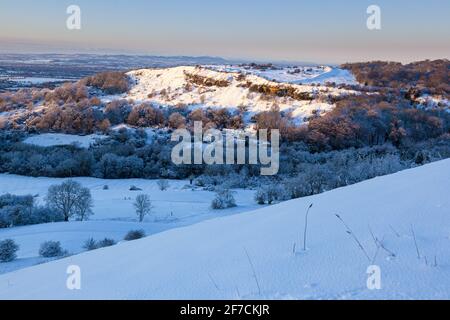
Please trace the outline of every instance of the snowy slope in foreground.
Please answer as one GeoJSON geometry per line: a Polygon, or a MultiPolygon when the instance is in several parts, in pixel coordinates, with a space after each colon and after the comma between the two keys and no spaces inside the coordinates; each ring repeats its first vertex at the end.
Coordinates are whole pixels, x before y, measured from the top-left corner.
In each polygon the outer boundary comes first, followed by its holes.
{"type": "Polygon", "coordinates": [[[135,299],[257,298],[284,299],[361,299],[365,298],[402,299],[450,298],[450,198],[448,192],[450,185],[450,159],[418,168],[379,178],[311,197],[295,200],[236,216],[215,219],[187,227],[168,231],[143,239],[41,265],[0,276],[0,298],[19,298],[96,299],[100,298],[135,299]],[[366,270],[370,263],[336,217],[338,212],[356,235],[371,256],[377,251],[369,231],[369,224],[375,235],[383,240],[383,246],[397,255],[392,257],[383,249],[379,250],[375,262],[382,270],[382,290],[369,291],[366,286],[367,277],[366,270]],[[66,268],[73,264],[81,266],[82,289],[77,291],[66,290],[66,268]],[[308,250],[302,253],[301,242],[305,210],[311,202],[315,204],[309,215],[308,250]],[[422,259],[418,259],[411,231],[413,225],[422,259]],[[245,249],[251,259],[260,287],[259,293],[245,249]],[[293,242],[297,242],[297,254],[292,251],[293,242]],[[436,255],[437,267],[432,265],[436,255]]]}

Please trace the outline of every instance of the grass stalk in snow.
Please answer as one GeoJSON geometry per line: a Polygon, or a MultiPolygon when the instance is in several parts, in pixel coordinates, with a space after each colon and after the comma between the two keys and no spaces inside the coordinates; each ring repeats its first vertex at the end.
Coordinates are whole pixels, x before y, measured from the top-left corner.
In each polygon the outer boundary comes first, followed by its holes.
{"type": "Polygon", "coordinates": [[[216,291],[220,291],[220,290],[217,284],[214,280],[210,273],[208,273],[208,276],[216,289],[218,290],[216,291]]]}
{"type": "Polygon", "coordinates": [[[369,230],[376,246],[376,251],[372,259],[372,264],[374,264],[378,254],[380,250],[380,246],[379,245],[378,240],[375,236],[370,227],[369,225],[369,230]]]}
{"type": "Polygon", "coordinates": [[[343,223],[347,230],[346,231],[355,241],[360,249],[361,249],[368,260],[370,263],[372,259],[369,256],[367,252],[361,243],[353,232],[349,227],[344,221],[339,214],[336,214],[336,217],[343,223]]]}
{"type": "Polygon", "coordinates": [[[370,226],[369,225],[369,230],[377,248],[377,250],[375,254],[373,260],[372,258],[372,263],[374,262],[378,253],[380,249],[382,249],[390,256],[394,258],[396,257],[396,254],[390,250],[386,248],[387,247],[383,244],[385,236],[382,240],[379,240],[374,234],[370,226]]]}
{"type": "Polygon", "coordinates": [[[306,251],[306,245],[307,235],[308,219],[309,212],[313,205],[314,204],[310,204],[310,205],[307,210],[305,217],[305,221],[304,234],[303,241],[304,247],[303,245],[303,250],[306,251]]]}
{"type": "Polygon", "coordinates": [[[248,259],[250,265],[252,270],[253,276],[255,280],[258,290],[259,295],[261,295],[261,289],[259,283],[258,278],[256,274],[254,266],[250,257],[247,250],[244,247],[244,250],[248,259]]]}
{"type": "Polygon", "coordinates": [[[389,225],[390,228],[394,233],[397,237],[400,237],[400,234],[394,229],[392,225],[389,225]]]}
{"type": "Polygon", "coordinates": [[[418,259],[420,260],[421,258],[420,252],[418,246],[414,230],[412,224],[411,226],[411,230],[415,246],[417,254],[418,259]]]}
{"type": "Polygon", "coordinates": [[[240,292],[238,287],[236,285],[236,291],[238,299],[242,299],[241,298],[240,292]]]}

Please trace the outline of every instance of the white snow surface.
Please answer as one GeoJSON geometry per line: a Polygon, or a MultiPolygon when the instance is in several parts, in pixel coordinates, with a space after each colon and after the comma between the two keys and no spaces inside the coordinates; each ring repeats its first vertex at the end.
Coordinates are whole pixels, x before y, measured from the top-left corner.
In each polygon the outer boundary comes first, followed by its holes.
{"type": "Polygon", "coordinates": [[[450,184],[450,159],[421,167],[374,179],[321,194],[286,202],[243,214],[209,220],[193,225],[156,234],[147,238],[85,253],[10,273],[0,276],[0,299],[253,299],[265,298],[272,299],[450,299],[450,199],[448,192],[450,184]],[[67,268],[70,264],[81,267],[81,290],[67,290],[67,268]],[[378,265],[381,269],[381,290],[369,290],[366,285],[368,277],[366,271],[369,265],[378,265]],[[335,215],[339,214],[358,239],[373,261],[369,261],[335,215]],[[308,225],[307,250],[303,251],[303,231],[306,208],[312,203],[308,225]],[[385,248],[394,253],[395,258],[384,249],[377,249],[369,231],[369,227],[385,248]],[[420,259],[417,254],[411,229],[415,232],[420,259]],[[292,251],[296,242],[296,253],[292,251]]]}
{"type": "Polygon", "coordinates": [[[31,144],[44,147],[65,145],[69,145],[74,144],[80,146],[78,147],[87,148],[98,140],[104,139],[107,136],[97,134],[85,135],[84,136],[67,134],[55,133],[46,133],[42,134],[31,136],[25,139],[23,143],[31,144]]]}
{"type": "Polygon", "coordinates": [[[75,81],[76,79],[55,78],[43,77],[0,77],[0,80],[6,79],[4,80],[22,83],[27,83],[33,85],[42,84],[52,82],[58,82],[75,81]]]}
{"type": "Polygon", "coordinates": [[[335,67],[325,66],[301,66],[279,67],[271,68],[264,70],[259,69],[248,66],[222,65],[212,65],[207,67],[217,71],[236,72],[242,72],[246,74],[253,74],[266,79],[285,83],[302,84],[309,84],[313,83],[318,84],[332,83],[341,84],[357,84],[356,78],[354,76],[350,71],[335,67]]]}

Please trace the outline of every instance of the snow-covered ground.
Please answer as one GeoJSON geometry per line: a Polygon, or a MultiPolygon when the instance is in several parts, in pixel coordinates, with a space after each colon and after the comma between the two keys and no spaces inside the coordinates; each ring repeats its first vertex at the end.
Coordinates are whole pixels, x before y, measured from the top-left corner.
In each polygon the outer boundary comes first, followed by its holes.
{"type": "MultiPolygon", "coordinates": [[[[91,237],[98,240],[108,237],[120,241],[129,230],[144,229],[148,235],[177,227],[184,226],[215,217],[235,214],[258,208],[253,199],[254,190],[237,190],[234,195],[238,206],[234,208],[223,210],[211,210],[210,205],[216,193],[199,189],[192,190],[184,187],[190,183],[186,181],[169,181],[169,189],[165,191],[159,190],[156,180],[132,179],[110,180],[91,178],[74,178],[79,182],[90,189],[94,202],[94,214],[89,221],[84,222],[54,223],[49,224],[0,229],[0,240],[11,238],[17,241],[21,248],[18,254],[18,260],[8,263],[0,263],[0,273],[7,272],[46,261],[38,256],[39,245],[47,240],[60,241],[63,247],[71,253],[80,253],[85,240],[91,237]],[[135,196],[142,193],[150,194],[153,208],[151,214],[145,218],[144,223],[138,223],[133,204],[135,196]],[[143,191],[129,191],[131,185],[141,188],[143,191]],[[108,185],[108,190],[103,190],[104,185],[108,185]]],[[[0,174],[0,194],[9,193],[19,195],[31,194],[36,196],[36,201],[42,204],[49,185],[62,183],[66,179],[47,178],[42,177],[36,178],[4,174],[0,174]]]]}
{"type": "Polygon", "coordinates": [[[441,108],[447,112],[450,112],[450,101],[442,96],[438,95],[423,95],[416,99],[416,100],[420,105],[422,107],[426,109],[434,109],[441,108]]]}
{"type": "Polygon", "coordinates": [[[263,70],[249,66],[225,65],[211,65],[213,66],[206,66],[212,70],[230,72],[242,72],[246,74],[253,74],[271,81],[273,80],[278,82],[298,84],[302,83],[305,84],[313,83],[318,84],[324,84],[328,82],[339,84],[357,84],[356,78],[348,70],[344,70],[336,67],[322,66],[305,66],[277,67],[273,69],[269,68],[263,70]]]}
{"type": "Polygon", "coordinates": [[[445,160],[317,195],[286,202],[243,214],[209,220],[193,225],[164,232],[142,239],[36,266],[0,276],[0,298],[49,299],[245,299],[261,298],[276,299],[450,299],[450,218],[449,214],[450,160],[445,160]],[[75,264],[81,269],[81,290],[67,290],[67,267],[75,264]],[[367,270],[370,265],[380,266],[381,290],[369,290],[367,286],[367,270]],[[302,251],[305,211],[312,202],[307,233],[307,251],[302,251]],[[369,260],[354,240],[336,214],[340,215],[367,253],[369,260]],[[375,245],[370,229],[382,245],[375,245]],[[414,239],[412,229],[414,230],[417,248],[414,239]]]}
{"type": "Polygon", "coordinates": [[[68,79],[58,78],[38,77],[3,77],[4,80],[22,83],[26,83],[32,85],[42,84],[52,82],[59,82],[74,81],[77,79],[68,79]]]}
{"type": "Polygon", "coordinates": [[[24,140],[24,143],[36,145],[44,147],[66,145],[70,145],[74,144],[78,146],[83,148],[87,148],[98,140],[104,139],[107,136],[96,134],[86,135],[84,136],[67,134],[55,133],[46,133],[44,134],[34,135],[29,137],[24,140]]]}

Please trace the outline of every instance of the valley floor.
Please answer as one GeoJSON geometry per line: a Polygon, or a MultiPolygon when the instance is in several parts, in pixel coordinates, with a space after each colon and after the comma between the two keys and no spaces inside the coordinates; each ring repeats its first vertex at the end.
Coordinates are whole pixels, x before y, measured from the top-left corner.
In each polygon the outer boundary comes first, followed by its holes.
{"type": "MultiPolygon", "coordinates": [[[[93,178],[74,178],[79,182],[90,189],[94,202],[94,214],[89,221],[78,222],[73,221],[0,229],[0,240],[7,239],[13,239],[19,244],[18,259],[8,263],[0,263],[0,274],[49,261],[38,255],[40,244],[46,241],[60,241],[63,248],[74,254],[84,251],[83,246],[85,241],[91,237],[98,241],[106,237],[120,242],[128,231],[143,229],[148,235],[218,217],[240,213],[260,207],[253,200],[254,191],[248,190],[236,190],[234,194],[238,207],[222,210],[213,210],[209,207],[216,193],[197,188],[191,189],[188,181],[169,181],[169,190],[161,191],[157,185],[157,180],[132,179],[109,180],[93,178]],[[142,193],[150,194],[153,208],[150,215],[141,223],[137,222],[137,218],[133,204],[135,196],[142,193]],[[143,191],[129,191],[131,185],[141,188],[143,191]],[[104,185],[108,185],[108,190],[103,190],[104,185]]],[[[30,194],[36,196],[37,203],[43,203],[47,190],[50,185],[62,183],[66,179],[48,178],[41,177],[37,178],[5,174],[0,174],[0,194],[9,193],[19,195],[30,194]]]]}

